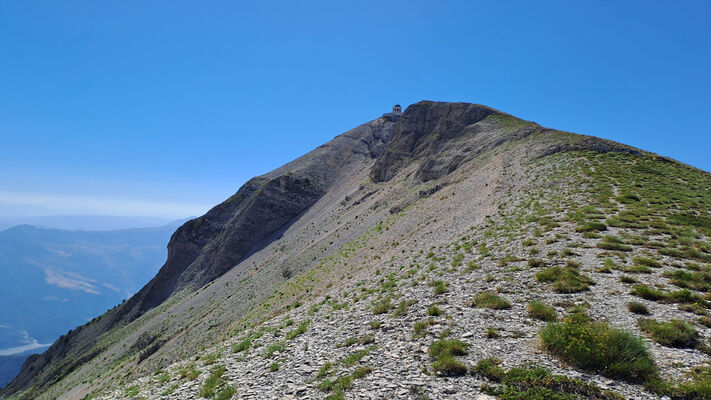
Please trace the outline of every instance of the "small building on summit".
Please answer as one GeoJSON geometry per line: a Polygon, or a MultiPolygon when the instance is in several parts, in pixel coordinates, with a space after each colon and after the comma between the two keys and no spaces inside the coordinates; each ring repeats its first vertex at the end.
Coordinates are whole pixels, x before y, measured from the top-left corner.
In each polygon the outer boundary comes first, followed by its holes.
{"type": "Polygon", "coordinates": [[[392,112],[397,113],[401,113],[402,111],[401,106],[398,104],[397,104],[393,106],[392,111],[392,112]]]}

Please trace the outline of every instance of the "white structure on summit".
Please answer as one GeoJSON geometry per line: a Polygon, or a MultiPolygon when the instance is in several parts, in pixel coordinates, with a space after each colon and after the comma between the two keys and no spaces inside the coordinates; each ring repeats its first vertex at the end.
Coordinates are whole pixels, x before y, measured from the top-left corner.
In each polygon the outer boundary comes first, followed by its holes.
{"type": "Polygon", "coordinates": [[[401,106],[398,104],[397,104],[393,106],[392,111],[394,113],[401,113],[402,111],[401,106]]]}

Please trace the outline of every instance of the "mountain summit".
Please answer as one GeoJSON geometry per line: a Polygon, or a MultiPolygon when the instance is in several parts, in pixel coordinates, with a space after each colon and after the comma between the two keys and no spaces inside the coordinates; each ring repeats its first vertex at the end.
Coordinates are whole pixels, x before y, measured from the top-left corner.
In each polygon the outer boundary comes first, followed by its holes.
{"type": "Polygon", "coordinates": [[[155,277],[131,299],[57,340],[44,354],[29,358],[18,377],[0,392],[0,396],[24,399],[141,398],[156,399],[221,398],[384,398],[533,399],[708,398],[709,348],[711,292],[711,175],[669,159],[608,140],[549,129],[482,105],[422,101],[354,128],[292,162],[247,182],[235,194],[203,215],[182,225],[170,238],[167,261],[155,277]]]}

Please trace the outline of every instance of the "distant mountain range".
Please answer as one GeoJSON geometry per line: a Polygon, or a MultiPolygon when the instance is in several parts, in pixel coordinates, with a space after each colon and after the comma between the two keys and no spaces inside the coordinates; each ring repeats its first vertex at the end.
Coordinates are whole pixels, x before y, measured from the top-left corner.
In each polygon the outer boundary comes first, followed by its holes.
{"type": "MultiPolygon", "coordinates": [[[[74,231],[58,229],[47,229],[29,225],[20,225],[0,232],[0,333],[0,386],[8,382],[18,371],[22,361],[30,354],[43,351],[46,347],[71,328],[83,324],[127,299],[154,276],[166,258],[166,246],[172,233],[184,220],[157,227],[106,231],[74,231]]],[[[90,216],[75,221],[76,226],[92,224],[90,216]]],[[[67,226],[72,217],[55,218],[55,222],[67,226]]],[[[110,218],[101,218],[92,220],[106,226],[110,218]]],[[[118,217],[113,224],[128,222],[118,217]]]]}
{"type": "Polygon", "coordinates": [[[141,228],[151,228],[170,224],[173,220],[166,218],[130,216],[90,215],[50,215],[48,216],[0,216],[0,231],[9,228],[20,225],[32,225],[40,228],[74,230],[97,231],[122,230],[141,228]]]}

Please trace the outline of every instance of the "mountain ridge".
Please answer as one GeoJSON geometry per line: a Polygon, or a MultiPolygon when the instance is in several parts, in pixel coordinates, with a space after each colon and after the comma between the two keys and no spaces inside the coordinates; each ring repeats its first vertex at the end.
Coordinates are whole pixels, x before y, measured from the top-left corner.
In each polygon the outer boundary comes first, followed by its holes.
{"type": "MultiPolygon", "coordinates": [[[[100,354],[113,355],[122,369],[133,374],[146,373],[150,368],[167,364],[189,353],[179,346],[194,346],[198,337],[205,341],[221,340],[229,332],[239,332],[267,318],[287,311],[300,300],[284,303],[289,282],[299,282],[313,292],[291,292],[314,297],[345,283],[340,278],[318,286],[304,280],[312,274],[328,272],[333,259],[342,259],[342,252],[357,254],[371,266],[378,263],[367,251],[352,247],[376,230],[421,203],[436,207],[435,196],[446,205],[462,191],[471,194],[474,204],[452,203],[475,213],[469,217],[452,208],[468,224],[479,225],[502,208],[501,191],[525,190],[536,179],[526,176],[524,166],[565,153],[611,153],[647,160],[658,156],[615,142],[548,129],[480,105],[423,101],[407,108],[401,117],[383,116],[339,136],[305,156],[245,184],[238,193],[200,218],[190,221],[177,230],[171,241],[190,247],[176,271],[164,272],[160,281],[168,284],[168,291],[145,291],[92,325],[57,342],[46,354],[23,365],[24,375],[3,390],[3,395],[39,385],[48,385],[90,365],[102,365],[94,358],[100,354]],[[190,304],[201,309],[166,327],[158,321],[177,321],[176,313],[190,304]],[[133,342],[135,360],[121,357],[117,345],[133,342]],[[103,340],[132,325],[141,326],[136,333],[110,341],[103,340]],[[68,372],[51,364],[54,357],[71,359],[68,372]],[[273,225],[259,226],[268,215],[281,215],[273,225]],[[109,335],[98,341],[79,343],[88,336],[109,335]],[[295,202],[280,202],[284,196],[295,195],[295,202]],[[234,232],[251,233],[248,241],[234,232]],[[219,253],[225,249],[239,249],[234,253],[219,253]],[[263,206],[274,198],[273,207],[263,206]],[[265,208],[248,208],[256,203],[265,208]],[[254,216],[252,224],[245,217],[254,216]]],[[[89,390],[87,384],[76,384],[62,396],[73,398],[89,390]]],[[[449,225],[438,225],[443,231],[464,229],[464,222],[449,218],[449,225]]],[[[401,228],[392,229],[411,237],[420,237],[407,222],[401,228]]],[[[392,238],[389,247],[396,248],[404,239],[392,238]]],[[[385,241],[378,244],[385,253],[392,254],[385,241]]],[[[355,268],[345,259],[343,268],[355,268]]]]}

